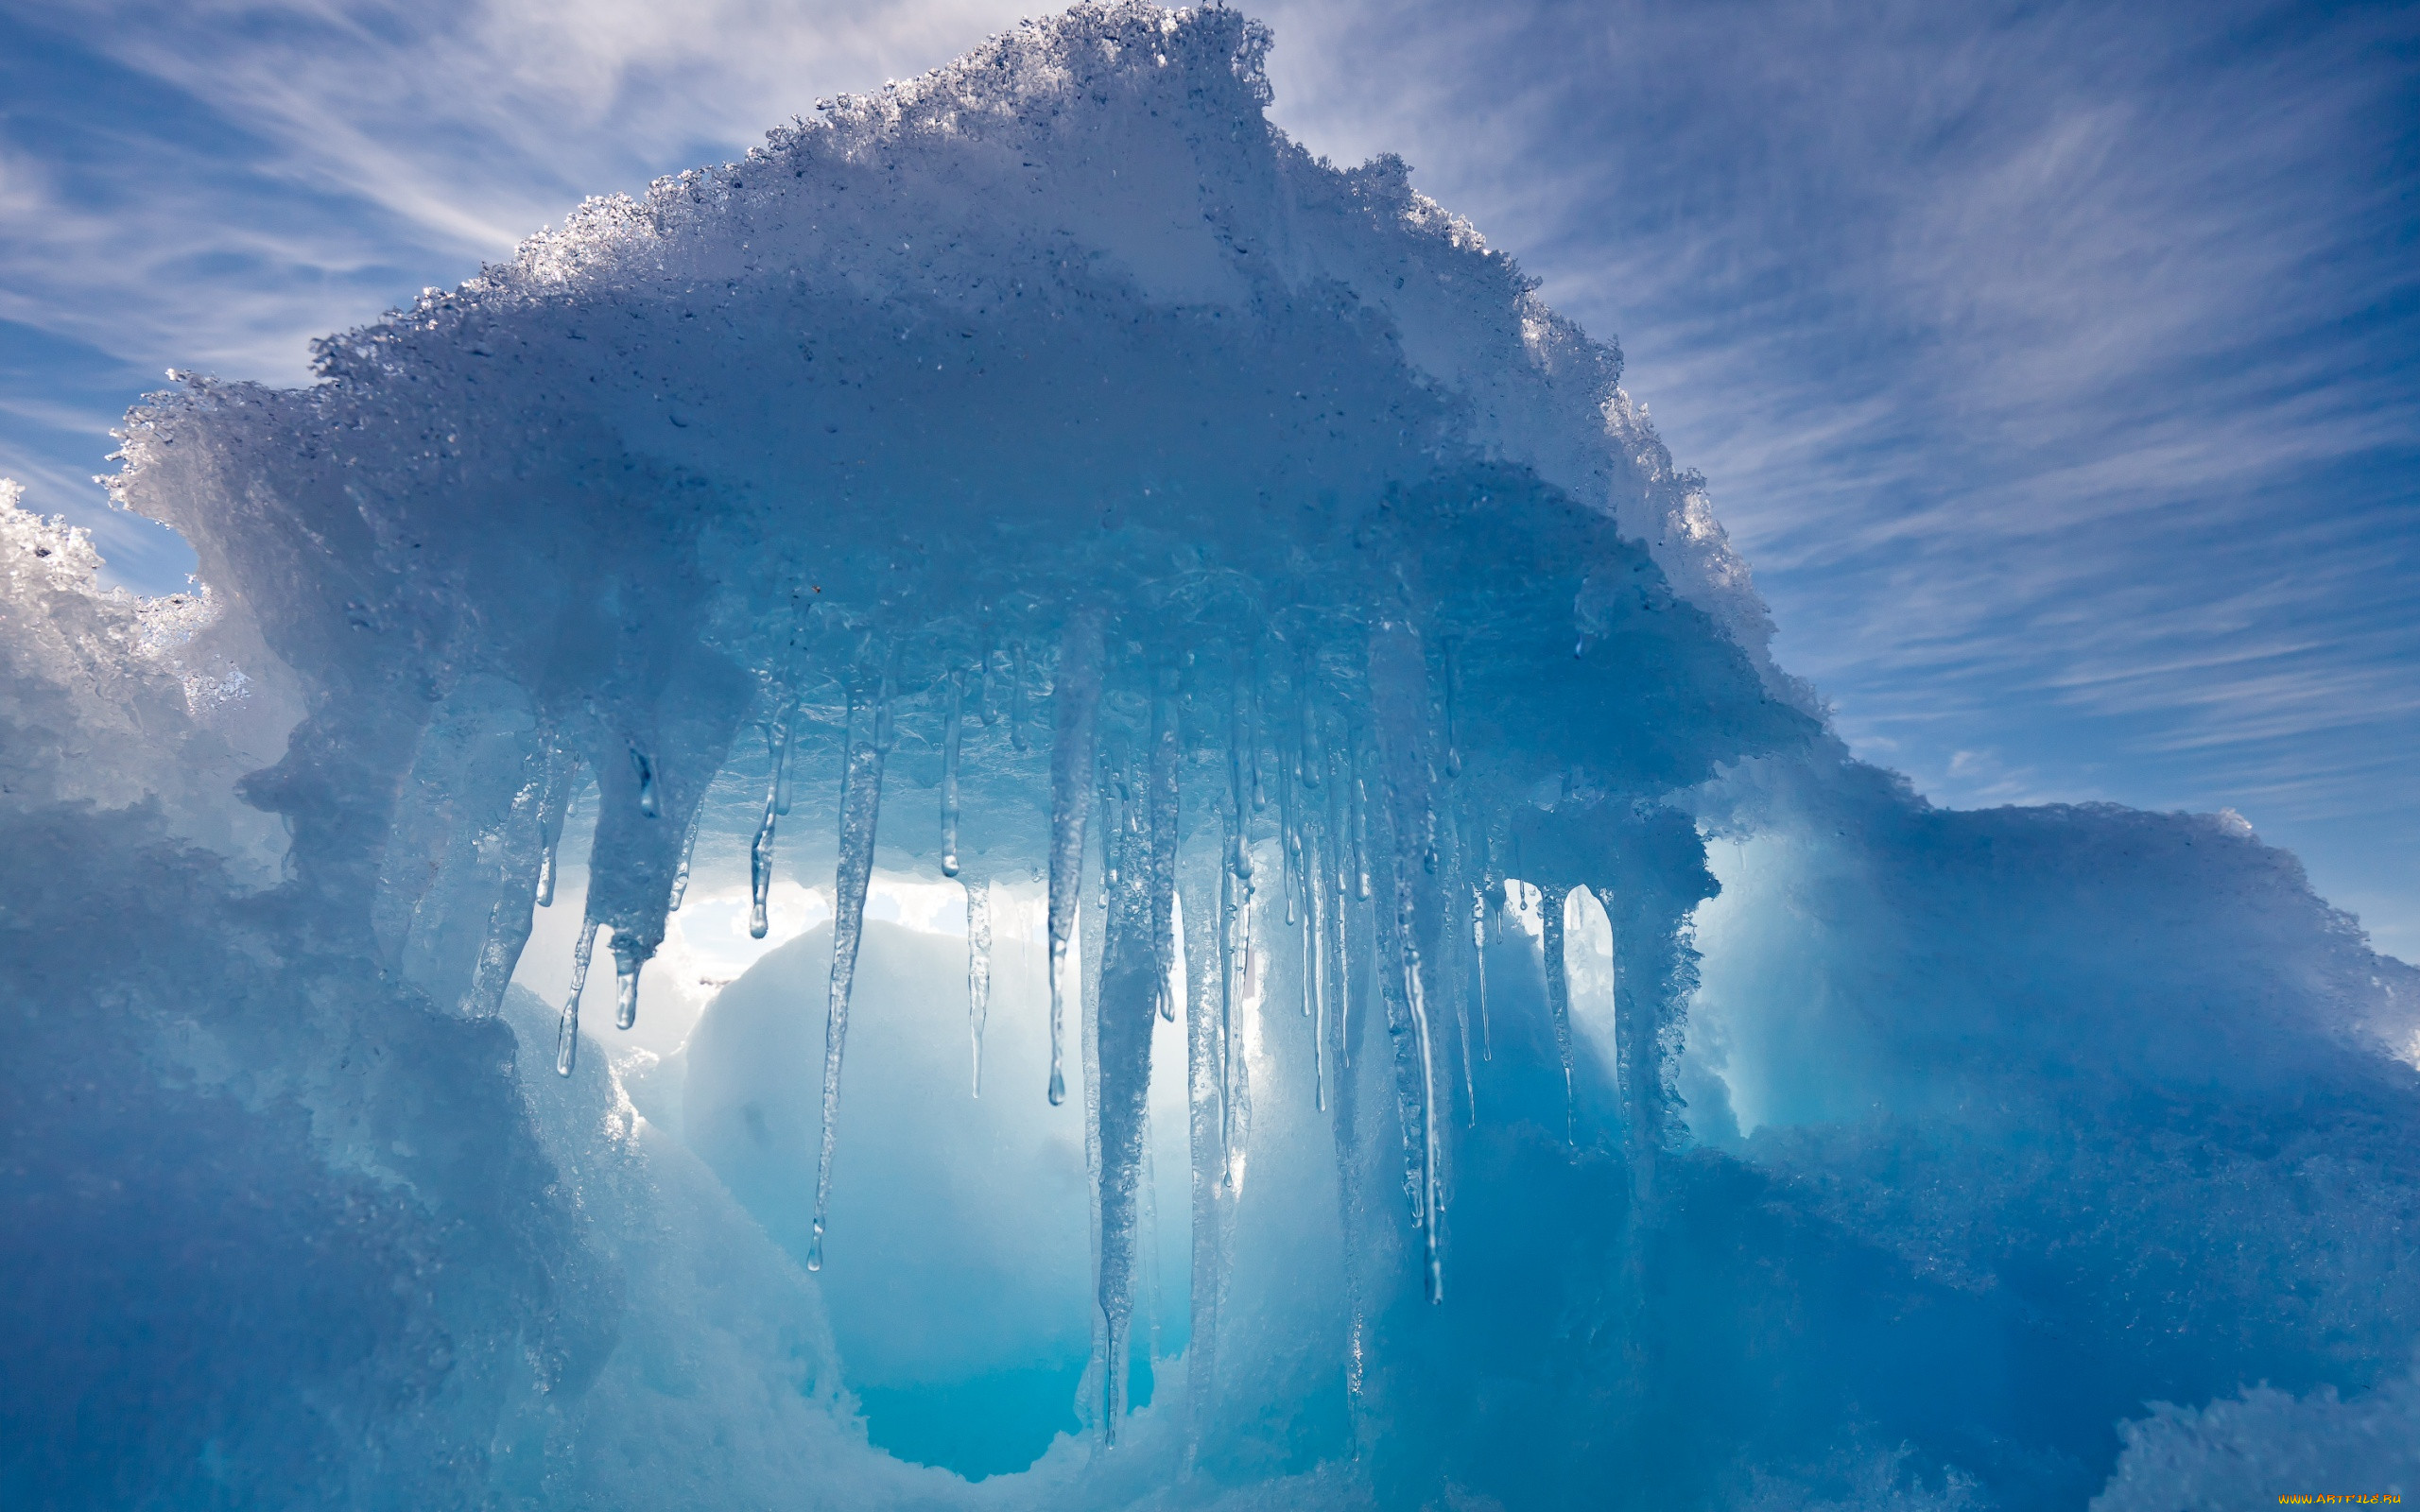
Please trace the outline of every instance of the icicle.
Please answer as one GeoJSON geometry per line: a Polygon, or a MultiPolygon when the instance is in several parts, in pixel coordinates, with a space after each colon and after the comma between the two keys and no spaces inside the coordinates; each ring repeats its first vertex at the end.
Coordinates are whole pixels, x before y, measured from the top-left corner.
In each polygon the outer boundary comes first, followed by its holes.
{"type": "Polygon", "coordinates": [[[1185,863],[1182,914],[1187,971],[1186,1075],[1191,1207],[1190,1340],[1186,1350],[1188,1436],[1198,1446],[1215,1403],[1219,1309],[1225,1288],[1226,1228],[1219,1196],[1226,1184],[1227,1128],[1218,1000],[1226,971],[1217,958],[1224,954],[1219,891],[1233,882],[1223,855],[1202,856],[1198,852],[1185,863]]]}
{"type": "Polygon", "coordinates": [[[634,1026],[637,1013],[640,972],[646,957],[639,953],[634,939],[617,931],[614,936],[612,946],[616,964],[617,987],[616,1028],[626,1032],[634,1026]]]}
{"type": "Polygon", "coordinates": [[[1229,832],[1229,866],[1238,877],[1249,878],[1252,870],[1246,818],[1249,786],[1246,773],[1248,734],[1245,684],[1238,671],[1231,689],[1229,768],[1231,798],[1236,819],[1229,832]]]}
{"type": "Polygon", "coordinates": [[[775,831],[775,804],[769,800],[751,846],[752,900],[749,931],[751,938],[763,939],[769,932],[769,885],[772,878],[772,858],[775,831]]]}
{"type": "MultiPolygon", "coordinates": [[[[1236,940],[1238,883],[1234,866],[1222,859],[1220,869],[1219,936],[1220,996],[1219,1029],[1222,1184],[1230,1181],[1233,1143],[1232,1117],[1232,1061],[1237,992],[1236,959],[1236,940]]],[[[1222,849],[1231,853],[1236,845],[1231,834],[1222,849]]]]}
{"type": "Polygon", "coordinates": [[[1360,763],[1357,759],[1353,782],[1354,863],[1356,899],[1368,902],[1372,896],[1369,852],[1370,848],[1369,799],[1367,782],[1360,770],[1360,763]]]}
{"type": "Polygon", "coordinates": [[[1010,727],[1013,749],[1022,753],[1029,749],[1026,730],[1028,723],[1027,713],[1028,659],[1025,644],[1020,641],[1013,645],[1012,652],[1010,727]]]}
{"type": "Polygon", "coordinates": [[[878,750],[887,755],[896,744],[895,714],[895,698],[901,642],[893,641],[884,661],[878,690],[875,721],[874,743],[878,750]]]}
{"type": "Polygon", "coordinates": [[[669,910],[676,912],[681,908],[690,878],[692,859],[705,808],[703,794],[693,808],[692,815],[683,841],[668,900],[669,910]]]}
{"type": "Polygon", "coordinates": [[[1433,820],[1426,662],[1417,633],[1406,626],[1381,624],[1370,636],[1368,669],[1388,802],[1390,894],[1375,909],[1382,932],[1378,971],[1389,992],[1390,1024],[1396,1045],[1396,1083],[1414,1221],[1422,1232],[1425,1291],[1431,1303],[1442,1301],[1440,1143],[1438,1134],[1436,1054],[1422,952],[1420,894],[1433,820]]]}
{"type": "Polygon", "coordinates": [[[990,629],[986,627],[979,662],[978,717],[984,726],[989,727],[996,723],[999,713],[994,696],[994,650],[990,638],[990,629]]]}
{"type": "Polygon", "coordinates": [[[991,973],[991,885],[988,879],[978,884],[971,880],[965,881],[968,943],[968,993],[972,1063],[972,1095],[979,1098],[982,1071],[983,1034],[988,1014],[991,973]]]}
{"type": "Polygon", "coordinates": [[[503,824],[482,840],[482,851],[491,841],[497,848],[496,888],[469,987],[458,1002],[464,1018],[488,1019],[497,1014],[531,930],[543,837],[542,816],[549,793],[553,754],[542,741],[525,761],[525,771],[535,770],[516,791],[503,824]]]}
{"type": "MultiPolygon", "coordinates": [[[[1302,837],[1296,799],[1295,763],[1281,760],[1278,770],[1279,802],[1279,832],[1281,861],[1281,889],[1285,900],[1287,926],[1293,927],[1298,923],[1296,889],[1301,874],[1302,837]]],[[[1303,1011],[1307,1014],[1310,1006],[1305,996],[1303,1011]]]]}
{"type": "Polygon", "coordinates": [[[1314,696],[1315,679],[1312,659],[1306,648],[1302,658],[1298,673],[1296,692],[1300,710],[1302,739],[1296,765],[1304,787],[1313,791],[1320,789],[1322,779],[1322,768],[1324,759],[1319,733],[1318,705],[1314,696]]]}
{"type": "Polygon", "coordinates": [[[1576,1115],[1574,1106],[1574,1055],[1568,1009],[1568,981],[1565,963],[1564,904],[1568,895],[1567,887],[1549,886],[1539,889],[1542,917],[1542,949],[1546,992],[1564,1084],[1567,1144],[1576,1149],[1576,1115]]]}
{"type": "Polygon", "coordinates": [[[634,746],[629,749],[638,784],[638,805],[641,813],[650,818],[658,816],[659,809],[656,781],[653,763],[634,746]]]}
{"type": "MultiPolygon", "coordinates": [[[[1237,919],[1240,952],[1240,988],[1243,993],[1250,992],[1255,980],[1253,915],[1255,892],[1250,882],[1239,880],[1237,919]]],[[[1246,1111],[1243,1083],[1248,1072],[1241,1035],[1236,1033],[1231,1020],[1227,1043],[1228,1101],[1235,1111],[1235,1137],[1239,1147],[1244,1135],[1239,1125],[1246,1111]]],[[[1241,1007],[1240,993],[1236,1007],[1241,1007]]]]}
{"type": "Polygon", "coordinates": [[[943,741],[941,807],[941,864],[944,876],[955,877],[959,874],[959,777],[962,730],[963,678],[954,670],[950,675],[943,741]]]}
{"type": "Polygon", "coordinates": [[[852,741],[844,769],[835,894],[834,949],[827,999],[826,1050],[821,1106],[821,1131],[815,1206],[807,1263],[808,1270],[821,1270],[837,1137],[837,1113],[850,999],[873,859],[885,752],[879,739],[889,722],[880,711],[876,714],[876,739],[869,744],[852,741]]]}
{"type": "Polygon", "coordinates": [[[1459,777],[1463,765],[1459,738],[1460,732],[1459,711],[1461,699],[1461,683],[1458,641],[1447,640],[1443,647],[1445,679],[1445,698],[1444,702],[1446,748],[1444,762],[1445,774],[1449,779],[1459,777]]]}
{"type": "MultiPolygon", "coordinates": [[[[1064,630],[1055,698],[1056,730],[1052,758],[1052,795],[1047,928],[1050,981],[1050,1071],[1047,1098],[1054,1107],[1064,1102],[1063,1050],[1064,993],[1068,954],[1074,939],[1080,890],[1083,850],[1093,787],[1097,712],[1100,690],[1103,626],[1098,611],[1084,610],[1071,618],[1064,630]]],[[[1020,645],[1017,699],[1021,708],[1023,694],[1023,651],[1020,645]]]]}
{"type": "Polygon", "coordinates": [[[569,1077],[575,1065],[578,1038],[579,1011],[598,922],[592,919],[584,921],[575,945],[571,981],[561,1022],[556,1067],[559,1075],[569,1077]]]}
{"type": "Polygon", "coordinates": [[[1177,708],[1178,677],[1175,667],[1161,669],[1153,713],[1153,742],[1148,793],[1150,844],[1150,896],[1159,1011],[1164,1021],[1173,1022],[1177,1014],[1172,982],[1175,952],[1176,895],[1181,811],[1180,773],[1183,755],[1177,708]]]}
{"type": "Polygon", "coordinates": [[[579,764],[576,756],[564,762],[550,754],[547,763],[549,775],[546,793],[541,802],[540,818],[542,849],[535,901],[538,906],[551,906],[555,890],[559,842],[577,799],[579,764]]]}
{"type": "Polygon", "coordinates": [[[1328,954],[1324,875],[1322,853],[1322,832],[1314,828],[1305,848],[1304,875],[1305,898],[1305,992],[1314,1025],[1315,1109],[1324,1110],[1326,1104],[1325,1040],[1327,1020],[1325,974],[1328,954]]]}
{"type": "Polygon", "coordinates": [[[1137,1242],[1140,1227],[1139,1195],[1147,1140],[1150,1067],[1165,951],[1151,936],[1153,917],[1161,917],[1153,876],[1153,835],[1133,819],[1141,808],[1122,777],[1115,784],[1126,818],[1102,825],[1105,872],[1114,861],[1121,879],[1103,916],[1103,942],[1092,1019],[1098,1131],[1099,1263],[1097,1297],[1105,1326],[1103,1436],[1113,1445],[1126,1407],[1137,1242]]]}
{"type": "Polygon", "coordinates": [[[1340,754],[1332,749],[1328,757],[1331,766],[1327,794],[1327,814],[1331,835],[1329,864],[1325,890],[1332,902],[1336,989],[1340,1065],[1349,1071],[1352,1064],[1351,1008],[1353,987],[1350,948],[1351,917],[1346,878],[1351,837],[1351,812],[1340,754]]]}
{"type": "Polygon", "coordinates": [[[1098,801],[1101,812],[1102,859],[1097,902],[1099,908],[1106,909],[1118,880],[1119,842],[1125,824],[1122,807],[1122,780],[1115,775],[1119,764],[1105,747],[1096,747],[1098,801]]]}
{"type": "Polygon", "coordinates": [[[1248,724],[1245,733],[1247,754],[1250,771],[1250,784],[1253,813],[1258,814],[1265,811],[1268,800],[1262,779],[1260,757],[1261,753],[1257,723],[1248,724]]]}
{"type": "Polygon", "coordinates": [[[769,930],[769,898],[777,816],[782,811],[782,796],[789,781],[786,768],[788,737],[786,726],[778,724],[767,731],[772,749],[772,774],[769,780],[765,808],[751,846],[751,870],[752,899],[749,930],[752,938],[764,939],[769,930]]]}
{"type": "Polygon", "coordinates": [[[792,765],[793,730],[796,710],[792,708],[784,711],[767,730],[773,775],[771,788],[772,813],[785,816],[791,811],[793,791],[792,765]]]}
{"type": "Polygon", "coordinates": [[[1486,981],[1487,887],[1484,882],[1472,885],[1472,936],[1476,965],[1480,1024],[1482,1058],[1492,1062],[1492,1028],[1489,1016],[1486,981]]]}

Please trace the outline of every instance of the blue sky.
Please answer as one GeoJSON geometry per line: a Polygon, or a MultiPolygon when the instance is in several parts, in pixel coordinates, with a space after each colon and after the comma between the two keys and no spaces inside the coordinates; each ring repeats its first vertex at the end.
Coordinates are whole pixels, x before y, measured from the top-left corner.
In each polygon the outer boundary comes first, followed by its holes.
{"type": "MultiPolygon", "coordinates": [[[[1251,8],[1275,26],[1279,123],[1339,162],[1397,150],[1426,188],[1543,278],[1547,298],[1628,353],[1628,380],[1683,462],[1702,469],[1781,627],[1780,657],[1825,691],[1852,745],[1946,804],[2087,799],[2242,813],[2399,955],[2420,952],[2420,8],[2233,4],[1635,3],[1284,3],[1251,8]]],[[[301,382],[307,339],[465,276],[589,193],[638,189],[654,174],[732,156],[821,96],[921,72],[1025,12],[983,0],[426,3],[247,0],[0,4],[0,472],[27,483],[30,506],[91,524],[125,581],[152,590],[179,583],[187,559],[165,532],[104,509],[96,488],[115,417],[169,367],[301,382]]]]}

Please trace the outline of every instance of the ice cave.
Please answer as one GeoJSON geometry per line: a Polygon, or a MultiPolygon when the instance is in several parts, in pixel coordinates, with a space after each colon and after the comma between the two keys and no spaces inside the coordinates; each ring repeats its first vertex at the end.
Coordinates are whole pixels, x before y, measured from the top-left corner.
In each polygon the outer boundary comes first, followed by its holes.
{"type": "Polygon", "coordinates": [[[821,104],[744,158],[587,204],[467,284],[319,345],[317,384],[292,390],[186,376],[127,417],[115,497],[192,541],[198,588],[159,599],[103,590],[82,534],[0,500],[0,986],[10,1048],[0,1106],[0,1503],[18,1507],[1918,1509],[2238,1507],[2295,1489],[2420,1492],[2420,973],[2381,954],[2239,818],[2089,806],[1947,811],[1847,752],[1819,694],[1772,660],[1768,617],[1706,495],[1620,386],[1621,353],[1548,309],[1520,268],[1385,158],[1339,168],[1267,122],[1266,31],[1238,11],[1114,2],[1024,25],[922,78],[821,104]]]}

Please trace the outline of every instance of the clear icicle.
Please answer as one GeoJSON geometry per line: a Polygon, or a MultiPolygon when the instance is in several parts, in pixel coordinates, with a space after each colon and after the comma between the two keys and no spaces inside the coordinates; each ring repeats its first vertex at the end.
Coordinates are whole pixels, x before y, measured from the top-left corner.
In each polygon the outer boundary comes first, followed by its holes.
{"type": "Polygon", "coordinates": [[[1178,719],[1176,670],[1168,667],[1160,673],[1153,713],[1153,739],[1148,794],[1150,844],[1150,891],[1151,907],[1150,925],[1157,976],[1157,1000],[1162,1020],[1173,1022],[1177,1013],[1173,979],[1175,942],[1178,850],[1180,837],[1182,746],[1178,719]]]}
{"type": "Polygon", "coordinates": [[[552,906],[557,877],[559,842],[577,797],[579,765],[577,757],[549,756],[547,788],[540,808],[541,854],[535,899],[538,907],[552,906]]]}
{"type": "Polygon", "coordinates": [[[561,1021],[556,1066],[559,1075],[569,1077],[575,1066],[579,1031],[579,1011],[598,923],[593,919],[585,920],[575,944],[571,980],[561,1021]]]}
{"type": "Polygon", "coordinates": [[[1322,833],[1314,827],[1307,837],[1303,873],[1305,892],[1305,993],[1313,1023],[1315,1109],[1325,1109],[1327,1074],[1325,1060],[1327,1012],[1325,976],[1328,951],[1325,886],[1322,852],[1322,833]]]}
{"type": "Polygon", "coordinates": [[[1097,894],[1097,904],[1105,910],[1118,880],[1118,842],[1124,827],[1119,780],[1113,775],[1117,764],[1106,749],[1096,747],[1097,799],[1101,815],[1102,860],[1097,894]]]}
{"type": "Polygon", "coordinates": [[[1249,736],[1246,685],[1238,674],[1232,687],[1229,734],[1230,738],[1229,762],[1232,803],[1236,817],[1230,832],[1229,865],[1237,877],[1249,879],[1253,870],[1248,837],[1247,805],[1252,783],[1247,774],[1249,736]]]}
{"type": "Polygon", "coordinates": [[[749,932],[752,938],[764,939],[769,930],[769,900],[777,816],[782,812],[782,795],[788,781],[786,769],[787,730],[778,725],[768,734],[772,743],[772,774],[769,780],[765,808],[751,846],[751,909],[749,932]]]}
{"type": "Polygon", "coordinates": [[[1327,814],[1331,835],[1329,865],[1325,889],[1332,902],[1337,1011],[1339,1022],[1338,1041],[1340,1065],[1349,1070],[1352,1064],[1351,1010],[1353,985],[1350,947],[1351,917],[1346,878],[1351,836],[1351,814],[1342,764],[1338,753],[1330,751],[1331,769],[1327,794],[1327,814]]]}
{"type": "Polygon", "coordinates": [[[533,755],[536,771],[514,795],[508,817],[493,836],[501,850],[496,891],[470,985],[459,1003],[463,1016],[479,1020],[497,1014],[533,925],[533,903],[541,868],[542,816],[550,793],[553,755],[542,743],[533,755]]]}
{"type": "MultiPolygon", "coordinates": [[[[1238,986],[1236,979],[1236,924],[1239,885],[1234,866],[1223,860],[1219,869],[1219,957],[1220,988],[1219,1032],[1220,1105],[1221,1182],[1230,1182],[1233,1147],[1232,1060],[1238,986]]],[[[1222,850],[1231,853],[1237,843],[1230,836],[1222,850]]]]}
{"type": "Polygon", "coordinates": [[[978,883],[969,879],[963,882],[966,897],[968,951],[968,996],[972,1066],[972,1095],[979,1098],[982,1074],[983,1040],[990,995],[992,934],[991,918],[991,885],[988,879],[978,883]]]}
{"type": "Polygon", "coordinates": [[[878,689],[875,713],[874,743],[878,750],[887,755],[896,745],[895,700],[901,643],[893,641],[885,659],[878,689]]]}
{"type": "Polygon", "coordinates": [[[1325,758],[1322,747],[1318,706],[1313,696],[1314,678],[1310,657],[1306,652],[1303,660],[1298,685],[1298,692],[1302,709],[1302,748],[1299,764],[1304,786],[1316,791],[1322,786],[1325,758]]]}
{"type": "Polygon", "coordinates": [[[1374,910],[1380,924],[1379,964],[1396,1051],[1396,1083],[1414,1221],[1422,1233],[1424,1287],[1430,1302],[1442,1301],[1440,1142],[1438,1133],[1436,1054],[1424,962],[1422,893],[1428,884],[1433,813],[1426,660],[1417,633],[1404,625],[1381,625],[1371,636],[1368,667],[1388,807],[1387,892],[1374,910]]]}
{"type": "MultiPolygon", "coordinates": [[[[1054,1107],[1064,1103],[1063,1041],[1065,979],[1080,904],[1085,833],[1093,793],[1097,714],[1102,669],[1102,622],[1097,611],[1078,613],[1066,626],[1054,696],[1056,729],[1052,757],[1052,787],[1047,928],[1048,937],[1050,1071],[1047,1098],[1054,1107]]],[[[1022,703],[1024,679],[1020,646],[1017,700],[1022,703]]]]}
{"type": "Polygon", "coordinates": [[[959,872],[959,840],[960,801],[959,797],[959,766],[962,739],[963,677],[955,671],[950,675],[943,739],[941,805],[941,864],[944,876],[956,877],[959,872]]]}
{"type": "Polygon", "coordinates": [[[783,712],[768,729],[772,775],[770,790],[772,813],[786,816],[791,810],[793,794],[792,753],[794,746],[793,728],[796,713],[794,708],[783,712]]]}
{"type": "Polygon", "coordinates": [[[1028,659],[1025,644],[1019,641],[1012,648],[1010,719],[1010,728],[1013,748],[1021,753],[1029,749],[1026,731],[1028,724],[1027,712],[1028,659]]]}
{"type": "Polygon", "coordinates": [[[1564,1081],[1567,1143],[1576,1149],[1576,1116],[1574,1105],[1574,1051],[1569,1017],[1568,981],[1566,964],[1564,906],[1569,891],[1561,885],[1540,887],[1542,952],[1546,992],[1564,1081]]]}
{"type": "Polygon", "coordinates": [[[979,659],[978,716],[983,726],[990,727],[996,723],[999,713],[994,695],[994,652],[987,630],[979,659]]]}
{"type": "Polygon", "coordinates": [[[1473,948],[1481,1034],[1481,1057],[1492,1062],[1492,1028],[1489,1016],[1486,968],[1487,928],[1487,885],[1483,881],[1473,885],[1471,917],[1473,948]]]}
{"type": "Polygon", "coordinates": [[[702,793],[693,809],[689,824],[685,833],[668,900],[668,910],[677,912],[681,908],[690,878],[693,855],[704,814],[705,805],[702,793]]]}
{"type": "Polygon", "coordinates": [[[1224,858],[1196,854],[1185,861],[1182,918],[1186,963],[1187,1000],[1185,1028],[1191,1212],[1190,1342],[1186,1348],[1188,1435],[1198,1445],[1215,1404],[1219,1307],[1225,1290],[1225,1233],[1220,1197],[1224,1185],[1226,1141],[1219,1015],[1216,1007],[1223,974],[1214,962],[1223,946],[1218,889],[1232,883],[1224,858]]]}
{"type": "Polygon", "coordinates": [[[807,1262],[809,1270],[820,1270],[837,1141],[837,1113],[851,993],[872,871],[885,756],[878,737],[886,723],[878,713],[875,742],[852,742],[844,772],[835,893],[834,950],[827,1000],[826,1049],[821,1101],[821,1130],[815,1205],[807,1262]]]}
{"type": "Polygon", "coordinates": [[[1147,1141],[1150,1064],[1164,953],[1150,934],[1158,902],[1150,876],[1154,836],[1132,822],[1103,824],[1104,872],[1115,861],[1119,877],[1103,916],[1103,944],[1093,1018],[1098,1137],[1099,1260],[1097,1297],[1105,1326],[1104,1438],[1113,1445],[1126,1409],[1140,1213],[1139,1200],[1147,1141]]]}
{"type": "MultiPolygon", "coordinates": [[[[1245,730],[1246,752],[1249,765],[1252,809],[1255,815],[1266,810],[1268,800],[1263,782],[1260,758],[1261,752],[1256,723],[1248,723],[1245,730]]],[[[1254,690],[1247,690],[1245,705],[1248,710],[1252,707],[1250,700],[1254,690]]]]}
{"type": "Polygon", "coordinates": [[[634,746],[629,751],[636,778],[638,792],[637,801],[641,813],[651,819],[659,816],[659,805],[656,777],[653,762],[634,746]]]}
{"type": "Polygon", "coordinates": [[[1369,901],[1372,896],[1370,860],[1370,805],[1367,782],[1360,770],[1360,762],[1357,759],[1354,765],[1353,790],[1354,860],[1355,894],[1357,901],[1369,901]]]}
{"type": "Polygon", "coordinates": [[[617,931],[611,943],[616,963],[617,989],[616,1028],[625,1031],[632,1028],[636,1021],[640,974],[646,957],[639,953],[634,940],[617,931]]]}
{"type": "Polygon", "coordinates": [[[1444,696],[1445,774],[1449,779],[1459,777],[1462,767],[1462,758],[1460,747],[1460,720],[1461,686],[1459,644],[1449,639],[1443,647],[1445,683],[1444,696]]]}

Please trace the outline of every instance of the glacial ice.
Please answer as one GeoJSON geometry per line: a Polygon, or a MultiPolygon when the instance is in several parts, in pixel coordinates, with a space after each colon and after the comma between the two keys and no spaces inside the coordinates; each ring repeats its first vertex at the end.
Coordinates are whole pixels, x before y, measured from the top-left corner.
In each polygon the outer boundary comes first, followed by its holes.
{"type": "Polygon", "coordinates": [[[1235,11],[1109,4],[1027,25],[923,78],[824,104],[745,158],[583,207],[469,284],[319,345],[320,383],[300,391],[188,378],[129,416],[117,497],[192,541],[206,589],[154,601],[101,591],[82,536],[0,502],[0,1001],[7,1002],[0,1498],[8,1505],[2228,1507],[2308,1490],[2418,1492],[2420,972],[2381,955],[2239,819],[2083,807],[1942,812],[1843,752],[1814,694],[1777,667],[1747,570],[1618,382],[1620,363],[1388,159],[1338,169],[1267,125],[1266,33],[1235,11]],[[599,940],[614,958],[618,1033],[579,1013],[599,940]]]}

